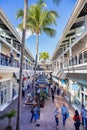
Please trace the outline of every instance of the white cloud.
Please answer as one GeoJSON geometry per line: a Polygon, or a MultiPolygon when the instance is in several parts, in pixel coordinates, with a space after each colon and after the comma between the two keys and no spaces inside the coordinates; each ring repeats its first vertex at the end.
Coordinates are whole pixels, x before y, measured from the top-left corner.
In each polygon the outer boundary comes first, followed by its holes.
{"type": "MultiPolygon", "coordinates": [[[[29,30],[27,31],[26,32],[26,39],[28,39],[32,34],[33,33],[29,30]]],[[[22,38],[22,31],[18,28],[16,28],[17,31],[22,38]]]]}

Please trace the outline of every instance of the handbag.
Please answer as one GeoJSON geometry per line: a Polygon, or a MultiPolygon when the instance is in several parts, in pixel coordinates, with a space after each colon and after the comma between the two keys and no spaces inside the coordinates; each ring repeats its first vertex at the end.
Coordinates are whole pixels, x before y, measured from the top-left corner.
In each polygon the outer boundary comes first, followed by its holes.
{"type": "Polygon", "coordinates": [[[34,116],[35,120],[39,119],[38,113],[35,113],[34,116]]]}
{"type": "Polygon", "coordinates": [[[56,117],[57,118],[59,119],[60,118],[60,114],[57,114],[56,117]]]}
{"type": "Polygon", "coordinates": [[[68,111],[66,114],[66,118],[69,118],[70,114],[68,111]]]}

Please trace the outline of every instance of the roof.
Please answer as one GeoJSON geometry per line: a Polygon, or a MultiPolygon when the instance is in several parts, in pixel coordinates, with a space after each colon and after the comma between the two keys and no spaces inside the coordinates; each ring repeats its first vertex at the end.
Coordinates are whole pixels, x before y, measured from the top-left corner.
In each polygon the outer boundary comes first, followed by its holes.
{"type": "Polygon", "coordinates": [[[68,32],[71,30],[77,27],[78,27],[82,26],[83,22],[83,21],[75,23],[76,18],[84,16],[86,13],[87,15],[87,2],[84,0],[78,0],[76,3],[72,13],[66,25],[61,37],[57,44],[53,54],[51,57],[51,60],[55,59],[55,57],[57,54],[58,53],[59,53],[62,51],[60,47],[60,44],[61,46],[64,40],[64,38],[67,38],[68,36],[72,36],[74,32],[70,33],[68,32]],[[59,50],[60,52],[58,52],[58,48],[59,50]]]}

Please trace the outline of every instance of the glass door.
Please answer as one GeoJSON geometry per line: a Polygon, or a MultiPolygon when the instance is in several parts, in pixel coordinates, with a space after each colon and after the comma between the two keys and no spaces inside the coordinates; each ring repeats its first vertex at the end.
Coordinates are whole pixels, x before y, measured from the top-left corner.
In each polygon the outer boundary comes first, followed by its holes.
{"type": "Polygon", "coordinates": [[[7,103],[7,87],[0,90],[0,105],[2,105],[6,103],[7,103]]]}

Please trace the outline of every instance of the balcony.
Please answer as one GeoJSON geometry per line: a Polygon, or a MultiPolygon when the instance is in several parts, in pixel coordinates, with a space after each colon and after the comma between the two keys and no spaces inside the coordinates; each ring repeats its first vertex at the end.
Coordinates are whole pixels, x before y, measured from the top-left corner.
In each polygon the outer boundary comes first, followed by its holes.
{"type": "Polygon", "coordinates": [[[86,69],[84,68],[87,68],[87,50],[83,50],[85,51],[82,51],[79,53],[73,56],[66,60],[65,59],[64,66],[63,65],[62,69],[66,69],[75,68],[73,69],[78,68],[80,67],[80,70],[82,68],[86,69]]]}

